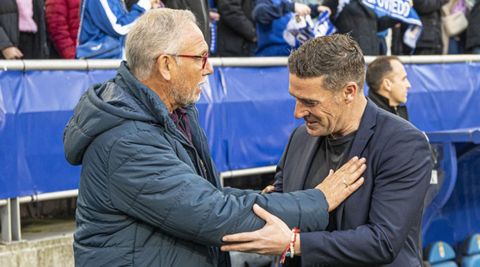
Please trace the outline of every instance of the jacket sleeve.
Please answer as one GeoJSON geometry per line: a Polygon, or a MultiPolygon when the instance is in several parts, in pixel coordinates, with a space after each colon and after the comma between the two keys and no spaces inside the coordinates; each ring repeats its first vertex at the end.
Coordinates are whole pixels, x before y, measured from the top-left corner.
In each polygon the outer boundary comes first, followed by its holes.
{"type": "Polygon", "coordinates": [[[205,179],[195,174],[191,167],[179,159],[166,140],[160,140],[148,145],[142,145],[143,140],[159,140],[158,135],[152,136],[145,132],[139,139],[118,141],[110,155],[117,155],[109,159],[108,175],[110,183],[110,197],[114,207],[134,218],[157,227],[162,231],[176,237],[207,245],[220,245],[222,237],[227,234],[256,230],[263,226],[264,222],[252,212],[253,203],[257,203],[282,219],[291,227],[298,226],[304,231],[321,230],[326,227],[328,215],[326,201],[322,192],[314,189],[292,193],[262,195],[254,193],[244,194],[227,194],[216,188],[205,179]]]}
{"type": "Polygon", "coordinates": [[[127,11],[120,1],[116,0],[87,0],[88,4],[87,8],[93,18],[95,18],[96,26],[111,36],[119,37],[127,34],[130,29],[134,24],[137,18],[138,18],[151,7],[150,0],[140,0],[135,4],[133,5],[131,10],[127,11]]]}
{"type": "Polygon", "coordinates": [[[0,26],[0,54],[3,49],[13,46],[13,45],[7,34],[1,25],[0,26]]]}
{"type": "Polygon", "coordinates": [[[294,12],[294,2],[285,1],[281,1],[280,4],[273,4],[271,0],[257,0],[255,7],[252,13],[252,16],[256,22],[263,24],[270,24],[274,20],[281,17],[285,14],[289,12],[294,12]]]}
{"type": "Polygon", "coordinates": [[[75,46],[76,48],[75,40],[70,37],[68,18],[67,0],[47,0],[45,6],[45,12],[48,30],[48,31],[57,51],[58,51],[62,58],[66,58],[71,59],[75,58],[75,46]]]}
{"type": "MultiPolygon", "coordinates": [[[[306,262],[320,262],[336,266],[341,263],[341,265],[358,265],[373,266],[390,263],[394,260],[405,243],[410,229],[419,222],[418,218],[422,216],[424,197],[429,183],[432,165],[428,144],[424,135],[420,132],[412,129],[408,131],[401,131],[389,140],[383,148],[379,148],[377,156],[380,156],[374,165],[375,171],[370,175],[375,176],[374,186],[372,191],[367,224],[361,225],[353,229],[328,232],[301,233],[302,260],[306,262]]],[[[369,163],[366,172],[372,171],[369,163]]],[[[370,161],[374,157],[371,152],[370,161]]]]}
{"type": "Polygon", "coordinates": [[[253,41],[256,36],[255,25],[248,19],[243,10],[241,4],[241,0],[218,0],[218,10],[221,16],[221,20],[232,29],[248,40],[253,41]]]}

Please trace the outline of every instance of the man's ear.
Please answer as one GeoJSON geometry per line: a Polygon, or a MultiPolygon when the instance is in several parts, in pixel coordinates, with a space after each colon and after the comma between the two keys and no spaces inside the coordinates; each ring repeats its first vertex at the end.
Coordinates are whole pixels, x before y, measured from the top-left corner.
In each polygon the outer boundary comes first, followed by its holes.
{"type": "Polygon", "coordinates": [[[348,82],[344,88],[343,91],[343,97],[345,101],[347,104],[352,102],[359,91],[359,88],[357,83],[355,82],[348,82]]]}
{"type": "Polygon", "coordinates": [[[157,59],[156,63],[156,67],[158,71],[163,78],[163,79],[168,81],[171,80],[171,71],[173,66],[173,62],[172,58],[167,55],[160,55],[157,59]]]}
{"type": "Polygon", "coordinates": [[[389,92],[391,91],[392,81],[391,83],[390,79],[386,78],[382,80],[382,84],[381,84],[385,90],[385,91],[389,92]]]}

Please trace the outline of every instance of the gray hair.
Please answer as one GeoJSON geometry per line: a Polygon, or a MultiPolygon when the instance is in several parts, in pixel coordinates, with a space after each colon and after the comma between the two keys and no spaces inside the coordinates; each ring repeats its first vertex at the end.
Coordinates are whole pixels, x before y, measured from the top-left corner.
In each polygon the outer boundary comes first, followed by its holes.
{"type": "Polygon", "coordinates": [[[196,24],[196,19],[192,12],[185,10],[176,10],[165,8],[151,10],[142,15],[128,33],[126,40],[126,59],[131,70],[136,77],[141,80],[147,79],[150,77],[152,69],[156,59],[163,53],[170,54],[175,54],[182,45],[183,36],[186,34],[184,29],[191,23],[196,24]]]}
{"type": "Polygon", "coordinates": [[[339,90],[349,82],[356,82],[360,89],[363,89],[365,77],[365,63],[362,51],[357,42],[352,39],[349,35],[341,34],[333,34],[335,35],[319,37],[308,41],[290,55],[288,61],[290,74],[294,74],[300,78],[307,78],[324,77],[323,86],[327,89],[333,91],[339,90]]]}

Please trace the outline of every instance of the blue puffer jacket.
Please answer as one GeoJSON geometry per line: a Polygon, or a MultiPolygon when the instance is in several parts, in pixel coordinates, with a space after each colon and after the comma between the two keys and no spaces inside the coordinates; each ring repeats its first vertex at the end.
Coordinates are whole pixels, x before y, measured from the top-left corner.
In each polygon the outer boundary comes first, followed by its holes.
{"type": "Polygon", "coordinates": [[[122,63],[115,78],[103,84],[94,86],[83,95],[64,132],[64,143],[67,160],[74,165],[82,164],[76,217],[77,227],[74,236],[74,250],[76,266],[219,266],[221,237],[227,234],[258,229],[265,223],[251,211],[253,204],[257,203],[284,220],[290,227],[300,226],[303,231],[323,230],[328,221],[327,205],[323,193],[315,189],[284,194],[261,195],[253,192],[233,189],[222,190],[208,150],[205,134],[199,126],[195,107],[188,107],[188,113],[192,129],[193,146],[184,138],[168,115],[168,111],[158,96],[136,79],[128,69],[126,63],[122,63]]]}

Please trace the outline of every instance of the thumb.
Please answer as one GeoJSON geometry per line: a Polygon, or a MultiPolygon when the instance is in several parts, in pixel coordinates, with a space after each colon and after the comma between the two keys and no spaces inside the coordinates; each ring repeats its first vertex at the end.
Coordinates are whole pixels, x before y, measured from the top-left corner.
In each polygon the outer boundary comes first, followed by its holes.
{"type": "Polygon", "coordinates": [[[254,204],[253,209],[254,213],[259,217],[265,221],[267,223],[272,221],[272,215],[267,211],[261,207],[257,204],[254,204]]]}

